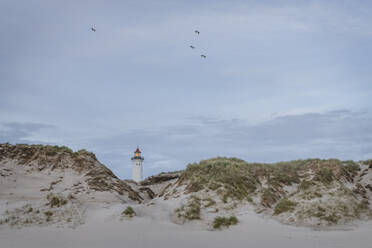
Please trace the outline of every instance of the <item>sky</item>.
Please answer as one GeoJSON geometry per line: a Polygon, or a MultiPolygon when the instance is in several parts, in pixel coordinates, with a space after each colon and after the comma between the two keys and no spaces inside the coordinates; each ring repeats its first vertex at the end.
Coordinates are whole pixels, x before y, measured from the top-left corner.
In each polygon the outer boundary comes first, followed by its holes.
{"type": "Polygon", "coordinates": [[[95,153],[98,159],[122,179],[131,177],[131,156],[138,145],[144,157],[144,173],[146,177],[160,172],[184,169],[187,164],[218,156],[237,157],[250,162],[271,162],[310,158],[337,158],[345,160],[363,160],[372,158],[372,2],[358,0],[290,1],[178,0],[70,1],[34,0],[24,1],[0,0],[0,142],[61,145],[70,146],[73,150],[86,149],[95,153]],[[193,30],[201,31],[198,36],[193,30]]]}

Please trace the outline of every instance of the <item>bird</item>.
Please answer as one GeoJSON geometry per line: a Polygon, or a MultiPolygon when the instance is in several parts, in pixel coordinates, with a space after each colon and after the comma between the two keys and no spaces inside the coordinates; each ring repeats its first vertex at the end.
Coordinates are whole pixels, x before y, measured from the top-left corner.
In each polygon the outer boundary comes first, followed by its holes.
{"type": "Polygon", "coordinates": [[[195,49],[195,47],[191,45],[190,46],[191,49],[195,49]]]}
{"type": "Polygon", "coordinates": [[[201,33],[197,30],[194,31],[194,32],[199,35],[201,33]]]}
{"type": "Polygon", "coordinates": [[[94,32],[96,32],[96,29],[92,27],[91,30],[94,32]]]}
{"type": "Polygon", "coordinates": [[[202,55],[204,54],[200,55],[202,58],[206,58],[206,55],[202,55]]]}

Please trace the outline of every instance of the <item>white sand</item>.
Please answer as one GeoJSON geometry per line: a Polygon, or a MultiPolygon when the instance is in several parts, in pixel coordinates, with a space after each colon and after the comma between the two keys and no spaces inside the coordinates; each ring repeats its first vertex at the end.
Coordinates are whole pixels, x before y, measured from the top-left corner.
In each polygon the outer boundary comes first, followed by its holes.
{"type": "Polygon", "coordinates": [[[112,213],[117,211],[122,206],[114,206],[107,209],[97,209],[90,212],[85,224],[75,229],[50,227],[28,227],[20,229],[14,229],[4,226],[0,229],[0,248],[33,248],[52,247],[65,248],[126,247],[130,248],[161,247],[167,248],[174,247],[182,248],[211,247],[216,248],[221,247],[275,247],[279,248],[298,247],[305,248],[309,247],[346,248],[356,247],[361,248],[372,248],[372,222],[359,223],[357,227],[350,227],[351,230],[317,231],[306,228],[284,225],[272,219],[265,218],[252,212],[239,217],[240,224],[221,231],[208,231],[196,222],[183,225],[174,224],[168,221],[149,217],[135,217],[131,220],[118,221],[112,213]]]}

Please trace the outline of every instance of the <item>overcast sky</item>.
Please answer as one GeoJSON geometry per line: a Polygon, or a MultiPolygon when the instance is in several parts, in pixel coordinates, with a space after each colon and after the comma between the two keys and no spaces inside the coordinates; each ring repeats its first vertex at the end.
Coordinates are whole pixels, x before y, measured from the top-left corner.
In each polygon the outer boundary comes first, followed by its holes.
{"type": "Polygon", "coordinates": [[[268,162],[314,157],[358,160],[372,158],[372,4],[368,1],[349,0],[299,1],[231,1],[172,0],[146,1],[70,1],[32,0],[26,1],[0,0],[0,143],[37,143],[69,146],[75,150],[84,148],[97,154],[98,159],[123,179],[131,176],[131,157],[138,144],[143,152],[145,177],[159,172],[183,169],[188,163],[217,156],[235,156],[249,161],[268,162]],[[96,28],[96,33],[90,30],[92,26],[96,28]],[[201,35],[193,33],[197,28],[201,35]]]}

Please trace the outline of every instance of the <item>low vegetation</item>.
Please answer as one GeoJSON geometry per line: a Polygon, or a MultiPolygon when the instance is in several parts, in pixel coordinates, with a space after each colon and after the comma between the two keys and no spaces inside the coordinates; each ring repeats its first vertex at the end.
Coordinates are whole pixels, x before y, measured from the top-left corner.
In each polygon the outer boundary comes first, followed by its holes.
{"type": "Polygon", "coordinates": [[[58,154],[56,153],[68,153],[73,154],[73,151],[69,148],[65,146],[53,146],[47,145],[43,147],[43,148],[48,156],[53,156],[58,154]]]}
{"type": "Polygon", "coordinates": [[[215,229],[219,229],[223,227],[228,227],[232,225],[236,225],[238,222],[238,220],[236,216],[224,217],[218,216],[214,218],[213,224],[213,228],[215,229]]]}
{"type": "MultiPolygon", "coordinates": [[[[167,186],[156,192],[159,198],[184,200],[186,196],[188,200],[175,210],[175,216],[184,221],[204,219],[210,213],[213,217],[217,213],[226,217],[217,216],[213,222],[213,228],[225,227],[238,223],[235,216],[228,217],[232,210],[241,207],[249,203],[260,213],[275,215],[277,220],[296,222],[302,224],[306,222],[311,225],[316,222],[322,225],[342,224],[351,220],[372,218],[370,195],[372,188],[371,184],[367,182],[372,166],[372,160],[361,161],[357,163],[352,161],[342,161],[335,159],[310,159],[276,163],[248,163],[240,159],[220,157],[201,161],[197,163],[189,164],[185,170],[172,173],[163,173],[149,178],[140,184],[141,188],[132,188],[123,181],[117,178],[109,169],[100,165],[93,154],[83,149],[75,152],[64,146],[25,145],[21,144],[16,145],[2,144],[0,148],[0,162],[4,159],[12,159],[23,165],[32,165],[26,169],[39,172],[45,169],[49,174],[54,170],[65,169],[70,167],[85,177],[87,185],[90,191],[107,191],[116,192],[138,202],[144,202],[143,193],[149,194],[150,198],[157,197],[151,190],[152,185],[161,183],[167,186]]],[[[48,221],[48,225],[56,223],[69,211],[73,211],[74,204],[78,202],[74,195],[66,193],[66,197],[61,194],[54,193],[47,196],[42,205],[31,205],[20,208],[11,213],[4,216],[0,223],[35,223],[48,221]]],[[[62,187],[63,177],[51,183],[49,189],[41,190],[52,192],[62,187]]],[[[127,207],[119,218],[132,217],[137,214],[132,207],[127,207]]],[[[68,213],[72,222],[76,216],[68,213]]]]}
{"type": "Polygon", "coordinates": [[[122,215],[126,216],[127,217],[131,218],[135,216],[136,216],[136,212],[134,211],[132,207],[128,206],[122,213],[122,215]]]}
{"type": "Polygon", "coordinates": [[[328,185],[329,184],[335,179],[335,175],[334,175],[332,170],[329,168],[321,168],[320,170],[316,172],[316,174],[314,178],[315,181],[318,181],[328,185]]]}
{"type": "Polygon", "coordinates": [[[66,200],[63,196],[59,195],[56,195],[51,193],[47,195],[47,199],[49,202],[50,207],[57,207],[57,208],[62,206],[66,204],[67,204],[67,198],[66,200]]]}
{"type": "Polygon", "coordinates": [[[293,211],[295,206],[297,205],[297,203],[289,200],[286,198],[282,198],[275,207],[274,210],[274,215],[278,215],[284,212],[293,211]]]}
{"type": "MultiPolygon", "coordinates": [[[[31,144],[33,145],[25,144],[20,144],[12,145],[7,143],[5,144],[0,144],[4,149],[3,151],[7,153],[15,153],[11,156],[21,155],[22,161],[26,161],[31,158],[36,154],[40,156],[56,157],[57,155],[66,154],[76,157],[80,155],[85,155],[90,156],[96,159],[95,155],[93,153],[89,152],[84,149],[82,149],[74,153],[73,150],[65,146],[49,145],[31,144]]],[[[3,154],[0,154],[0,161],[1,159],[3,154]]]]}
{"type": "MultiPolygon", "coordinates": [[[[185,186],[186,193],[199,196],[202,200],[191,200],[188,204],[177,209],[178,216],[187,219],[200,219],[200,208],[207,208],[212,206],[216,209],[222,209],[229,211],[245,201],[251,203],[260,208],[260,212],[266,210],[281,219],[280,214],[293,211],[293,218],[302,221],[308,220],[311,224],[311,218],[316,217],[325,224],[340,224],[340,218],[347,222],[365,216],[372,218],[370,207],[365,199],[365,193],[368,188],[364,188],[357,183],[357,188],[346,188],[345,183],[354,183],[355,177],[361,169],[358,163],[351,161],[342,161],[335,159],[310,159],[268,164],[260,163],[248,163],[240,159],[219,157],[202,161],[188,165],[186,169],[181,174],[177,184],[185,186]],[[213,197],[213,201],[203,201],[203,195],[211,195],[211,191],[218,195],[221,202],[216,202],[218,198],[213,197]],[[315,201],[320,205],[315,211],[308,212],[308,205],[315,201]],[[331,198],[333,211],[323,210],[328,209],[327,202],[331,198]],[[341,205],[337,205],[337,199],[344,201],[341,205]],[[342,204],[350,206],[346,209],[342,204]]],[[[221,218],[216,219],[217,226],[227,220],[221,218]]],[[[368,160],[360,163],[372,166],[372,162],[368,160]]]]}
{"type": "Polygon", "coordinates": [[[216,204],[216,201],[209,197],[208,198],[202,199],[203,203],[204,203],[203,207],[206,208],[213,206],[216,204]]]}

